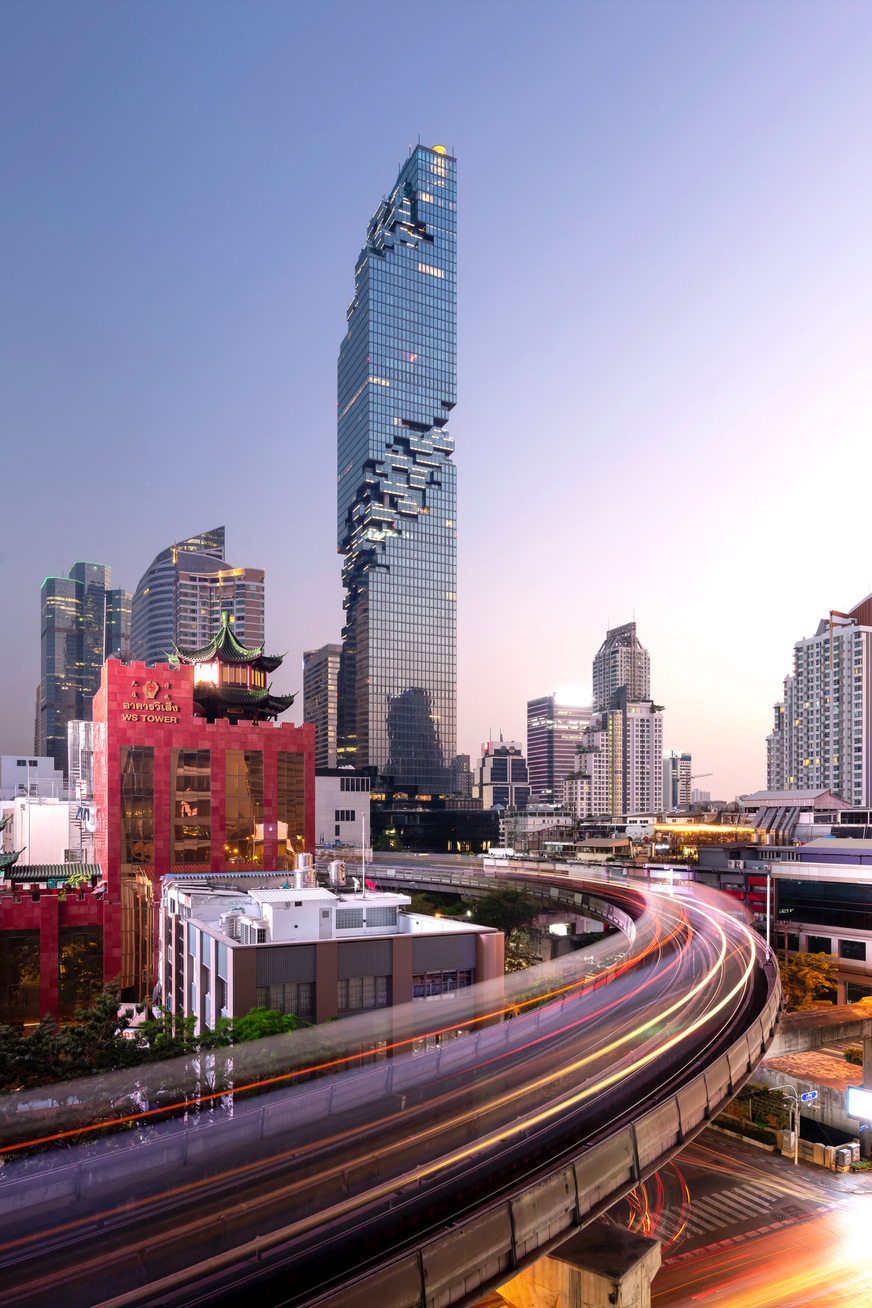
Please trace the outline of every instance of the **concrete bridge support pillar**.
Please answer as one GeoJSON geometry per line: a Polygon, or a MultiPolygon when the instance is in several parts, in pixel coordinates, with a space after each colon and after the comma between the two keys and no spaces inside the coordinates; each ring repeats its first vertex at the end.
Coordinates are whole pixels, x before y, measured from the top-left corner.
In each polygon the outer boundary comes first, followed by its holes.
{"type": "Polygon", "coordinates": [[[863,1088],[872,1089],[872,1037],[864,1037],[862,1042],[863,1072],[863,1088]]]}
{"type": "Polygon", "coordinates": [[[574,1235],[550,1254],[541,1258],[529,1268],[501,1287],[497,1293],[513,1308],[650,1308],[652,1281],[661,1264],[660,1242],[602,1223],[595,1223],[574,1235]]]}

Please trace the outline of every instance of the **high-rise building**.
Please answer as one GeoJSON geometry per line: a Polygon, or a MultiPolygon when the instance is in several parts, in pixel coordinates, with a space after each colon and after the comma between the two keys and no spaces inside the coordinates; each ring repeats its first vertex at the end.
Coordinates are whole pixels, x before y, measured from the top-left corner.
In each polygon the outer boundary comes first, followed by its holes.
{"type": "Polygon", "coordinates": [[[222,615],[226,613],[236,639],[246,648],[258,648],[264,641],[264,570],[232,567],[225,561],[225,528],[220,527],[167,547],[157,555],[140,580],[133,598],[130,637],[130,656],[137,661],[152,663],[164,661],[172,654],[174,643],[195,646],[206,645],[221,629],[222,615]]]}
{"type": "Polygon", "coordinates": [[[635,621],[608,631],[605,639],[594,660],[593,667],[593,712],[601,712],[609,707],[613,693],[621,687],[626,687],[630,700],[644,702],[650,698],[650,661],[648,652],[637,638],[635,621]]]}
{"type": "Polygon", "coordinates": [[[74,719],[90,720],[92,699],[99,687],[102,664],[109,655],[127,656],[125,634],[128,629],[131,599],[129,593],[111,588],[111,570],[108,566],[78,561],[66,577],[47,577],[41,587],[41,679],[38,697],[39,753],[53,758],[61,772],[67,772],[67,724],[74,719]]]}
{"type": "Polygon", "coordinates": [[[470,755],[466,754],[459,754],[453,760],[451,766],[451,792],[453,796],[468,799],[472,798],[473,788],[473,776],[470,755]]]}
{"type": "Polygon", "coordinates": [[[305,651],[303,657],[303,696],[304,702],[303,721],[315,725],[315,765],[317,769],[337,768],[337,756],[338,681],[341,651],[340,644],[328,644],[316,650],[305,651]]]}
{"type": "Polygon", "coordinates": [[[767,790],[776,791],[828,789],[854,806],[872,807],[872,593],[847,613],[833,610],[821,620],[814,635],[794,643],[794,671],[785,678],[783,700],[775,705],[773,730],[767,739],[767,790]]]}
{"type": "Polygon", "coordinates": [[[590,725],[592,713],[591,706],[576,706],[560,703],[557,694],[527,701],[527,757],[532,798],[538,803],[562,803],[563,782],[576,768],[576,754],[581,744],[583,732],[590,725]]]}
{"type": "Polygon", "coordinates": [[[692,758],[689,752],[666,751],[663,755],[663,807],[668,810],[686,810],[692,801],[691,790],[692,758]]]}
{"type": "Polygon", "coordinates": [[[526,808],[530,799],[530,790],[527,767],[520,742],[499,740],[485,742],[482,746],[482,756],[476,768],[473,790],[473,797],[481,800],[484,808],[488,809],[498,805],[503,807],[526,808]]]}
{"type": "Polygon", "coordinates": [[[445,429],[456,399],[456,164],[442,146],[413,148],[387,198],[375,210],[355,270],[355,288],[338,362],[338,547],[344,558],[345,620],[339,687],[339,754],[341,762],[371,767],[418,792],[447,793],[456,745],[456,487],[452,440],[445,429]]]}
{"type": "Polygon", "coordinates": [[[577,817],[630,815],[655,812],[663,806],[663,710],[650,699],[650,657],[638,639],[634,621],[609,631],[593,662],[594,713],[577,756],[570,781],[565,783],[563,797],[577,817]]]}

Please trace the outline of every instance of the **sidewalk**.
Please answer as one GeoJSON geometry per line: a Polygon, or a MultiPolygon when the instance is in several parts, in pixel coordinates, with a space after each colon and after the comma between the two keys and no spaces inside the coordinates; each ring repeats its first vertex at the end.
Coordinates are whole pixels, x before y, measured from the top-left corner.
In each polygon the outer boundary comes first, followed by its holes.
{"type": "Polygon", "coordinates": [[[735,1152],[762,1170],[767,1170],[786,1179],[801,1177],[823,1188],[842,1194],[857,1194],[872,1193],[872,1170],[864,1173],[837,1173],[817,1165],[800,1160],[795,1166],[792,1159],[777,1153],[770,1153],[759,1150],[737,1138],[726,1137],[723,1133],[705,1130],[698,1138],[710,1147],[726,1152],[735,1152]]]}

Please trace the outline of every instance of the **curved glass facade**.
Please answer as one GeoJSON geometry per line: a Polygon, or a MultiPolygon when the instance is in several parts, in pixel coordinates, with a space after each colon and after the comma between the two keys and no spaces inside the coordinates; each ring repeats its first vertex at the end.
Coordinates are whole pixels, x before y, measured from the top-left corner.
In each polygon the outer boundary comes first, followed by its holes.
{"type": "Polygon", "coordinates": [[[402,167],[394,187],[373,216],[355,272],[355,290],[338,364],[338,546],[344,556],[345,620],[339,681],[338,750],[343,762],[372,767],[424,792],[446,793],[450,787],[449,769],[456,752],[456,490],[453,443],[445,428],[456,401],[456,161],[441,148],[416,147],[402,167]]]}

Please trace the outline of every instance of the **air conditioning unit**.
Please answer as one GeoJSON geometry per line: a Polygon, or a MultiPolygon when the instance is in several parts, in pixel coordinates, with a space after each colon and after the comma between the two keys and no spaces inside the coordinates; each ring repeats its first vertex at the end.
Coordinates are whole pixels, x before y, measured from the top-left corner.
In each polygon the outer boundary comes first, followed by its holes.
{"type": "Polygon", "coordinates": [[[267,920],[263,918],[255,918],[248,915],[240,915],[239,920],[239,942],[244,945],[268,943],[269,931],[267,920]]]}
{"type": "Polygon", "coordinates": [[[234,910],[220,915],[219,920],[219,929],[226,935],[232,939],[239,940],[239,926],[241,919],[241,914],[239,910],[234,910]]]}

